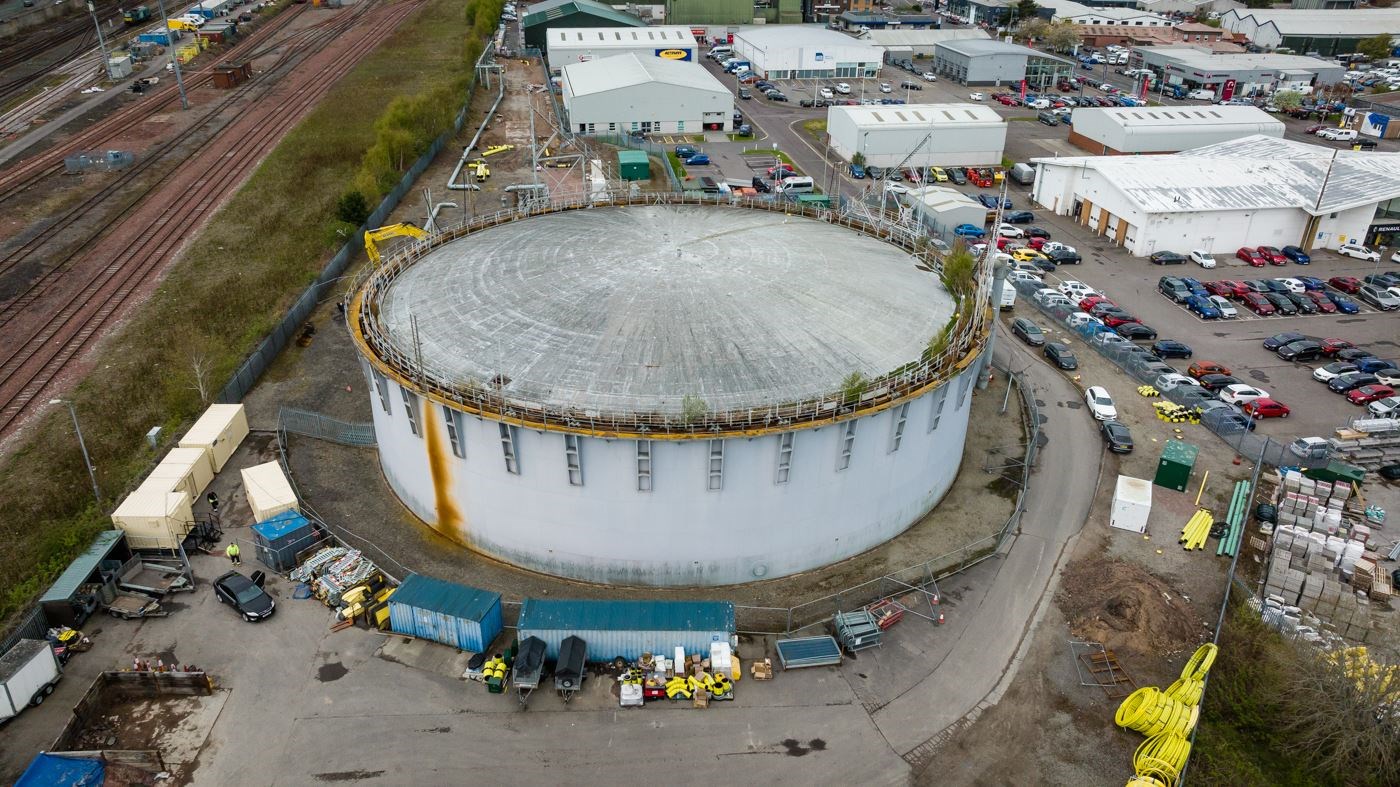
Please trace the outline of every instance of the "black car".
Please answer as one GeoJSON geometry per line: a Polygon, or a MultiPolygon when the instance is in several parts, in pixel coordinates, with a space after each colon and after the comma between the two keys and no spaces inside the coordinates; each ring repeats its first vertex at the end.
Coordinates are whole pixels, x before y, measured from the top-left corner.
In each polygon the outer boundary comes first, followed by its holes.
{"type": "Polygon", "coordinates": [[[1185,407],[1206,407],[1208,403],[1225,404],[1214,398],[1212,393],[1198,386],[1182,385],[1173,390],[1173,397],[1177,403],[1185,407]]]}
{"type": "Polygon", "coordinates": [[[1011,211],[1004,214],[1003,221],[1012,224],[1029,224],[1035,220],[1034,214],[1031,211],[1011,211]]]}
{"type": "Polygon", "coordinates": [[[1024,232],[1025,238],[1033,238],[1038,237],[1047,239],[1051,239],[1051,235],[1049,231],[1044,228],[1037,226],[1032,226],[1027,228],[1024,232]]]}
{"type": "Polygon", "coordinates": [[[1152,351],[1158,358],[1179,358],[1188,359],[1192,357],[1192,348],[1184,343],[1174,340],[1161,340],[1154,343],[1152,347],[1152,351]]]}
{"type": "Polygon", "coordinates": [[[1201,423],[1221,435],[1228,435],[1246,431],[1254,431],[1257,421],[1228,406],[1224,408],[1213,408],[1201,413],[1201,423]]]}
{"type": "Polygon", "coordinates": [[[1298,341],[1312,338],[1300,333],[1294,332],[1284,332],[1266,338],[1263,342],[1263,347],[1268,350],[1275,351],[1285,345],[1298,341]]]}
{"type": "Polygon", "coordinates": [[[1231,375],[1219,374],[1208,374],[1200,377],[1198,381],[1203,389],[1212,392],[1216,392],[1228,385],[1243,383],[1243,381],[1231,375]]]}
{"type": "Polygon", "coordinates": [[[1380,383],[1375,375],[1359,372],[1350,372],[1337,376],[1328,382],[1329,389],[1336,393],[1342,394],[1364,385],[1371,385],[1380,383]]]}
{"type": "Polygon", "coordinates": [[[761,193],[769,193],[772,191],[772,187],[767,181],[767,180],[759,176],[754,176],[752,179],[752,187],[757,191],[761,193]]]}
{"type": "Polygon", "coordinates": [[[1275,307],[1276,312],[1283,315],[1295,315],[1299,312],[1291,300],[1284,294],[1273,292],[1269,292],[1262,295],[1275,307]]]}
{"type": "Polygon", "coordinates": [[[1322,347],[1319,343],[1309,340],[1301,340],[1282,346],[1277,351],[1278,356],[1284,360],[1297,362],[1314,360],[1322,356],[1322,347]]]}
{"type": "Polygon", "coordinates": [[[1279,280],[1275,279],[1260,280],[1260,283],[1265,289],[1266,296],[1269,292],[1286,295],[1292,293],[1286,284],[1279,280]]]}
{"type": "Polygon", "coordinates": [[[1373,351],[1364,348],[1356,347],[1350,347],[1338,351],[1334,356],[1337,360],[1355,363],[1363,359],[1368,358],[1376,357],[1373,351]]]}
{"type": "Polygon", "coordinates": [[[1041,252],[1057,265],[1074,264],[1080,264],[1083,258],[1077,252],[1073,252],[1066,250],[1054,250],[1049,252],[1041,252]]]}
{"type": "Polygon", "coordinates": [[[1039,327],[1029,320],[1024,318],[1018,318],[1012,321],[1012,332],[1019,337],[1029,345],[1034,346],[1041,346],[1046,344],[1045,336],[1039,327]]]}
{"type": "Polygon", "coordinates": [[[738,91],[738,97],[743,100],[748,100],[752,98],[752,94],[751,90],[747,87],[740,87],[738,91]]]}
{"type": "Polygon", "coordinates": [[[1168,265],[1185,264],[1188,258],[1178,253],[1169,251],[1158,251],[1150,255],[1149,259],[1153,264],[1162,265],[1168,265]]]}
{"type": "Polygon", "coordinates": [[[1038,257],[1030,259],[1030,264],[1042,271],[1048,273],[1054,273],[1057,269],[1057,265],[1053,260],[1038,257]]]}
{"type": "Polygon", "coordinates": [[[966,185],[967,179],[962,169],[957,167],[953,167],[946,170],[951,181],[956,185],[966,185]]]}
{"type": "Polygon", "coordinates": [[[1314,314],[1318,312],[1318,308],[1316,303],[1310,299],[1300,294],[1290,292],[1285,294],[1301,314],[1314,314]]]}
{"type": "Polygon", "coordinates": [[[1156,339],[1158,335],[1154,329],[1140,323],[1134,322],[1130,322],[1121,324],[1114,329],[1119,335],[1131,341],[1151,341],[1156,339]]]}
{"type": "Polygon", "coordinates": [[[1111,452],[1124,454],[1131,453],[1134,447],[1133,440],[1129,428],[1125,425],[1115,420],[1102,421],[1100,428],[1102,436],[1111,452]]]}
{"type": "Polygon", "coordinates": [[[816,106],[816,101],[812,99],[802,99],[798,102],[800,107],[808,108],[812,108],[816,106]]]}
{"type": "Polygon", "coordinates": [[[1044,356],[1055,364],[1059,368],[1063,370],[1072,370],[1077,369],[1077,359],[1067,345],[1057,342],[1050,342],[1045,345],[1043,352],[1044,356]]]}
{"type": "Polygon", "coordinates": [[[774,92],[765,94],[768,99],[773,102],[788,102],[789,98],[784,94],[780,92],[774,92]]]}
{"type": "Polygon", "coordinates": [[[215,594],[220,603],[229,604],[247,621],[254,622],[270,617],[275,609],[275,602],[263,588],[265,577],[263,572],[257,571],[247,577],[235,571],[231,571],[217,578],[213,584],[215,594]]]}
{"type": "Polygon", "coordinates": [[[907,80],[900,82],[899,88],[903,89],[920,91],[924,88],[919,83],[907,80]]]}

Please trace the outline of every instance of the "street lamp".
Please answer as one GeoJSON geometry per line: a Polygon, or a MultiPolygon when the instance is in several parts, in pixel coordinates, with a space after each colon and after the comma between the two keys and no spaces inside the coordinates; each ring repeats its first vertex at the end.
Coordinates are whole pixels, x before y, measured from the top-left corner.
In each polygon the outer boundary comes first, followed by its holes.
{"type": "Polygon", "coordinates": [[[52,405],[66,405],[70,412],[81,451],[92,485],[92,489],[96,503],[100,509],[102,504],[101,495],[95,473],[95,469],[90,459],[81,430],[75,407],[71,401],[60,399],[53,399],[48,402],[52,405]]]}
{"type": "Polygon", "coordinates": [[[102,56],[103,64],[103,71],[109,78],[113,78],[111,72],[111,64],[108,56],[104,38],[102,33],[101,24],[96,14],[94,3],[90,0],[86,4],[87,9],[92,17],[96,28],[100,51],[102,56]]]}

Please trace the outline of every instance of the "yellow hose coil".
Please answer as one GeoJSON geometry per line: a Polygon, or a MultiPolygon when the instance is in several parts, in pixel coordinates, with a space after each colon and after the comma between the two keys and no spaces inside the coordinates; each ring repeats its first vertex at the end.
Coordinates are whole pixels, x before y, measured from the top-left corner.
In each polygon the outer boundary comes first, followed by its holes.
{"type": "Polygon", "coordinates": [[[1142,743],[1135,752],[1133,761],[1135,771],[1140,774],[1151,772],[1169,773],[1171,777],[1170,782],[1174,783],[1178,774],[1185,764],[1190,750],[1190,742],[1183,736],[1172,733],[1167,733],[1149,738],[1142,743]]]}
{"type": "Polygon", "coordinates": [[[1166,783],[1150,776],[1137,775],[1130,779],[1127,783],[1125,787],[1169,787],[1166,783]]]}
{"type": "Polygon", "coordinates": [[[1218,647],[1210,642],[1198,648],[1181,672],[1181,678],[1204,681],[1205,676],[1215,661],[1218,651],[1218,647]]]}
{"type": "Polygon", "coordinates": [[[1173,699],[1154,687],[1144,687],[1134,692],[1126,698],[1115,714],[1115,722],[1120,726],[1140,732],[1149,737],[1169,732],[1185,735],[1193,729],[1198,717],[1199,709],[1173,699]]]}
{"type": "Polygon", "coordinates": [[[1202,697],[1204,688],[1203,681],[1183,677],[1170,685],[1164,692],[1169,697],[1188,705],[1198,705],[1202,697]]]}

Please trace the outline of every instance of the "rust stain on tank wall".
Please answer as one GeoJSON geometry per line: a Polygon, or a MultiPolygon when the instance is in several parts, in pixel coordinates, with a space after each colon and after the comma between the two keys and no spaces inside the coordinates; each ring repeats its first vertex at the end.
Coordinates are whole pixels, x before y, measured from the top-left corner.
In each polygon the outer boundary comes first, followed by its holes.
{"type": "Polygon", "coordinates": [[[443,535],[465,545],[465,523],[452,494],[449,453],[442,432],[443,427],[439,418],[433,417],[436,406],[427,402],[421,420],[425,428],[425,442],[435,501],[436,520],[435,529],[443,535]]]}

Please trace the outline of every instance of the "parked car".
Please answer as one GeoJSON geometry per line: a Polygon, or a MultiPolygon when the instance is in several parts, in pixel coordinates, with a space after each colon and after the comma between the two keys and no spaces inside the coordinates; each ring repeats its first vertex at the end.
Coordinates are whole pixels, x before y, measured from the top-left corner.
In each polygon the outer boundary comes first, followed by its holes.
{"type": "Polygon", "coordinates": [[[1258,246],[1255,251],[1268,262],[1274,265],[1285,265],[1290,260],[1278,249],[1271,246],[1258,246]]]}
{"type": "Polygon", "coordinates": [[[1187,369],[1187,374],[1192,377],[1198,379],[1206,375],[1214,374],[1221,375],[1227,375],[1232,374],[1232,370],[1228,367],[1218,362],[1208,360],[1194,361],[1187,369]]]}
{"type": "Polygon", "coordinates": [[[1158,335],[1155,330],[1139,322],[1126,322],[1114,327],[1114,330],[1122,336],[1132,341],[1155,341],[1158,335]]]}
{"type": "Polygon", "coordinates": [[[1375,262],[1380,260],[1379,253],[1353,240],[1343,243],[1338,249],[1338,254],[1344,256],[1371,262],[1375,262]]]}
{"type": "Polygon", "coordinates": [[[1020,228],[1007,223],[1002,223],[997,228],[997,235],[1006,238],[1025,238],[1025,232],[1020,228]]]}
{"type": "Polygon", "coordinates": [[[1182,303],[1186,301],[1192,294],[1188,286],[1180,278],[1171,276],[1164,276],[1159,278],[1158,285],[1159,292],[1175,302],[1182,303]]]}
{"type": "Polygon", "coordinates": [[[851,163],[849,166],[849,173],[852,178],[857,179],[865,179],[867,176],[866,168],[861,164],[851,163]]]}
{"type": "Polygon", "coordinates": [[[1192,357],[1192,348],[1184,343],[1174,340],[1165,339],[1157,341],[1153,344],[1151,349],[1154,355],[1160,358],[1177,358],[1188,359],[1192,357]]]}
{"type": "Polygon", "coordinates": [[[999,207],[1009,210],[1012,206],[1011,200],[1006,200],[1004,205],[998,205],[998,199],[995,195],[987,194],[979,194],[974,198],[988,210],[995,210],[999,207]]]}
{"type": "Polygon", "coordinates": [[[1284,293],[1268,292],[1263,295],[1274,306],[1277,313],[1289,316],[1296,315],[1298,310],[1291,300],[1284,293]]]}
{"type": "Polygon", "coordinates": [[[1121,326],[1131,323],[1138,323],[1137,318],[1123,310],[1115,308],[1106,310],[1100,313],[1100,317],[1108,327],[1116,329],[1121,326]]]}
{"type": "Polygon", "coordinates": [[[1392,369],[1396,367],[1396,363],[1394,361],[1383,359],[1376,357],[1367,357],[1354,361],[1359,371],[1373,374],[1383,369],[1392,369]]]}
{"type": "Polygon", "coordinates": [[[1226,374],[1206,374],[1198,378],[1198,382],[1202,388],[1213,393],[1217,392],[1227,386],[1242,383],[1242,381],[1232,375],[1226,374]]]}
{"type": "Polygon", "coordinates": [[[257,570],[249,577],[235,571],[230,571],[217,578],[213,584],[215,595],[220,603],[231,605],[246,621],[253,622],[265,619],[271,616],[275,610],[275,600],[264,590],[265,574],[257,570]]]}
{"type": "Polygon", "coordinates": [[[1318,307],[1313,301],[1304,294],[1294,293],[1286,293],[1285,296],[1292,302],[1299,314],[1314,314],[1318,312],[1318,307]]]}
{"type": "Polygon", "coordinates": [[[1100,425],[1101,434],[1109,450],[1114,453],[1127,454],[1133,451],[1134,445],[1130,430],[1127,426],[1116,420],[1105,420],[1100,425]]]}
{"type": "Polygon", "coordinates": [[[1315,369],[1312,374],[1313,379],[1325,383],[1329,382],[1336,377],[1340,375],[1357,371],[1357,367],[1353,363],[1340,361],[1326,364],[1315,369]]]}
{"type": "Polygon", "coordinates": [[[1334,288],[1348,294],[1356,294],[1362,285],[1362,281],[1354,277],[1346,276],[1340,276],[1329,279],[1327,283],[1334,288]]]}
{"type": "Polygon", "coordinates": [[[1387,288],[1400,286],[1400,274],[1393,274],[1387,272],[1383,273],[1371,274],[1362,278],[1362,284],[1372,284],[1382,288],[1387,288]]]}
{"type": "Polygon", "coordinates": [[[1295,276],[1294,278],[1303,284],[1306,292],[1321,292],[1326,290],[1326,282],[1319,278],[1310,276],[1295,276]]]}
{"type": "Polygon", "coordinates": [[[1369,414],[1379,418],[1395,418],[1400,417],[1400,396],[1391,396],[1375,400],[1367,404],[1367,410],[1369,414]]]}
{"type": "Polygon", "coordinates": [[[955,185],[966,185],[967,179],[962,169],[954,167],[948,170],[947,175],[955,185]]]}
{"type": "Polygon", "coordinates": [[[1400,369],[1390,367],[1378,370],[1374,373],[1380,383],[1400,388],[1400,369]]]}
{"type": "Polygon", "coordinates": [[[1169,251],[1158,251],[1150,255],[1149,259],[1153,264],[1162,265],[1186,264],[1187,259],[1184,255],[1169,251]]]}
{"type": "Polygon", "coordinates": [[[1256,420],[1230,407],[1226,406],[1202,411],[1201,416],[1201,423],[1221,435],[1230,435],[1255,430],[1256,420]]]}
{"type": "Polygon", "coordinates": [[[1245,305],[1258,315],[1263,316],[1268,316],[1275,313],[1275,309],[1271,302],[1262,295],[1255,292],[1251,292],[1244,295],[1242,299],[1245,305]]]}
{"type": "Polygon", "coordinates": [[[691,166],[710,165],[711,161],[707,154],[702,153],[698,153],[684,160],[684,165],[691,166]]]}
{"type": "Polygon", "coordinates": [[[1241,247],[1237,251],[1235,256],[1253,267],[1264,267],[1267,263],[1267,259],[1255,249],[1250,247],[1241,247]]]}
{"type": "Polygon", "coordinates": [[[1311,260],[1310,255],[1305,252],[1298,246],[1291,245],[1280,248],[1280,250],[1283,255],[1296,264],[1305,265],[1310,264],[1311,260]]]}
{"type": "Polygon", "coordinates": [[[674,152],[677,158],[683,161],[698,154],[699,150],[689,145],[678,145],[674,147],[674,152]]]}
{"type": "Polygon", "coordinates": [[[1356,295],[1360,300],[1383,311],[1390,311],[1400,308],[1400,299],[1388,289],[1372,284],[1363,284],[1356,295]]]}
{"type": "Polygon", "coordinates": [[[1058,342],[1050,342],[1045,344],[1043,355],[1062,370],[1072,370],[1077,369],[1077,358],[1066,344],[1058,342]]]}
{"type": "Polygon", "coordinates": [[[919,91],[923,90],[922,84],[908,80],[904,80],[899,83],[900,89],[919,91]]]}
{"type": "Polygon", "coordinates": [[[1203,268],[1210,269],[1214,268],[1218,265],[1215,259],[1208,251],[1198,249],[1189,252],[1189,256],[1191,260],[1203,268]]]}
{"type": "Polygon", "coordinates": [[[1094,418],[1101,421],[1113,420],[1117,418],[1117,411],[1109,392],[1101,386],[1091,386],[1086,390],[1085,397],[1086,404],[1094,418]]]}
{"type": "Polygon", "coordinates": [[[1050,261],[1058,265],[1081,264],[1082,260],[1081,256],[1074,251],[1059,249],[1047,251],[1042,251],[1050,261]]]}
{"type": "Polygon", "coordinates": [[[1188,309],[1203,319],[1217,319],[1222,316],[1220,311],[1209,297],[1197,295],[1192,295],[1186,299],[1185,305],[1188,309]]]}
{"type": "MultiPolygon", "coordinates": [[[[1003,220],[1008,223],[1015,224],[1029,224],[1036,220],[1033,213],[1029,211],[1012,211],[1003,215],[1003,220]]],[[[1011,207],[1009,199],[1007,202],[1007,208],[1011,207]]]]}
{"type": "Polygon", "coordinates": [[[1309,291],[1304,294],[1314,306],[1318,312],[1326,314],[1338,313],[1338,307],[1325,293],[1316,291],[1309,291]]]}
{"type": "Polygon", "coordinates": [[[1025,318],[1016,318],[1012,323],[1012,333],[1020,338],[1031,346],[1042,346],[1046,344],[1046,340],[1044,334],[1036,324],[1025,318]]]}
{"type": "Polygon", "coordinates": [[[1279,348],[1276,354],[1283,360],[1294,362],[1300,362],[1314,360],[1322,356],[1322,346],[1317,342],[1305,339],[1290,343],[1279,348]]]}
{"type": "Polygon", "coordinates": [[[1271,418],[1275,417],[1282,418],[1287,418],[1290,413],[1290,408],[1283,404],[1270,398],[1260,398],[1245,403],[1240,407],[1243,412],[1257,419],[1271,418]]]}
{"type": "Polygon", "coordinates": [[[1324,293],[1327,298],[1336,308],[1341,314],[1355,314],[1359,313],[1360,309],[1356,303],[1346,296],[1336,292],[1329,291],[1324,293]]]}
{"type": "Polygon", "coordinates": [[[1396,391],[1390,386],[1377,383],[1359,386],[1347,392],[1346,397],[1352,404],[1361,405],[1394,396],[1396,391]]]}
{"type": "Polygon", "coordinates": [[[1364,359],[1368,358],[1375,357],[1374,352],[1366,348],[1350,347],[1345,349],[1337,351],[1334,356],[1338,360],[1353,363],[1357,363],[1364,359]]]}
{"type": "Polygon", "coordinates": [[[982,228],[970,223],[966,223],[956,226],[953,232],[957,237],[964,238],[980,238],[984,237],[986,233],[982,228]]]}
{"type": "Polygon", "coordinates": [[[1048,240],[1037,248],[1047,254],[1054,251],[1066,251],[1072,253],[1077,253],[1077,249],[1061,242],[1048,240]]]}
{"type": "Polygon", "coordinates": [[[1170,371],[1159,374],[1151,384],[1160,392],[1168,392],[1185,386],[1194,387],[1200,387],[1200,381],[1174,371],[1170,371]]]}
{"type": "Polygon", "coordinates": [[[1217,394],[1219,399],[1229,404],[1241,405],[1246,402],[1269,397],[1268,392],[1247,384],[1236,384],[1224,387],[1217,394]]]}
{"type": "Polygon", "coordinates": [[[1220,317],[1224,319],[1234,319],[1239,317],[1237,309],[1226,298],[1219,295],[1210,295],[1209,300],[1218,312],[1220,317]]]}
{"type": "Polygon", "coordinates": [[[1092,313],[1092,309],[1099,304],[1106,304],[1109,306],[1116,306],[1115,303],[1105,296],[1101,295],[1092,295],[1084,298],[1080,301],[1078,305],[1081,310],[1092,313]]]}
{"type": "Polygon", "coordinates": [[[1374,375],[1357,371],[1338,375],[1327,383],[1329,390],[1339,394],[1344,394],[1356,388],[1366,385],[1379,384],[1378,378],[1374,375]]]}

